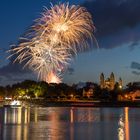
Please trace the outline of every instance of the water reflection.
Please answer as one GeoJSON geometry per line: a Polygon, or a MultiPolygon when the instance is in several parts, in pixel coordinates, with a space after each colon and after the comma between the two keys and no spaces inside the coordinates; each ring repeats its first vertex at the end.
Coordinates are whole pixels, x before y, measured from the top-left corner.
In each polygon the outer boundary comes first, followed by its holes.
{"type": "Polygon", "coordinates": [[[23,136],[25,138],[22,140],[27,140],[27,129],[26,125],[22,125],[22,124],[26,124],[29,123],[29,108],[3,108],[0,113],[2,117],[0,123],[2,125],[1,134],[1,139],[4,140],[11,140],[9,139],[17,140],[21,140],[23,136]]]}
{"type": "Polygon", "coordinates": [[[51,140],[78,140],[76,139],[84,140],[86,139],[91,140],[95,139],[114,140],[130,140],[130,132],[133,140],[133,135],[136,135],[135,140],[140,139],[139,132],[135,130],[140,130],[140,124],[139,120],[137,116],[140,116],[140,108],[135,112],[134,110],[127,108],[70,108],[62,108],[49,107],[47,108],[0,108],[0,139],[5,140],[26,140],[35,139],[40,140],[44,139],[51,140]]]}
{"type": "Polygon", "coordinates": [[[125,139],[125,135],[124,124],[123,115],[121,114],[119,119],[118,126],[118,139],[120,140],[124,140],[125,139]]]}
{"type": "Polygon", "coordinates": [[[3,110],[4,115],[3,113],[4,120],[4,124],[19,124],[24,123],[24,124],[28,123],[30,119],[30,115],[29,108],[22,108],[18,107],[20,108],[3,108],[4,112],[3,110]]]}
{"type": "Polygon", "coordinates": [[[129,132],[130,134],[129,130],[130,132],[129,127],[129,115],[128,117],[129,114],[128,110],[129,112],[129,108],[127,106],[124,110],[125,114],[125,134],[126,140],[129,140],[130,138],[129,132]]]}
{"type": "Polygon", "coordinates": [[[129,130],[130,132],[129,127],[129,108],[127,107],[125,107],[122,112],[119,119],[118,126],[118,139],[121,140],[130,140],[130,134],[129,130]]]}
{"type": "Polygon", "coordinates": [[[73,108],[71,108],[70,111],[70,122],[73,123],[74,121],[74,115],[73,108]]]}

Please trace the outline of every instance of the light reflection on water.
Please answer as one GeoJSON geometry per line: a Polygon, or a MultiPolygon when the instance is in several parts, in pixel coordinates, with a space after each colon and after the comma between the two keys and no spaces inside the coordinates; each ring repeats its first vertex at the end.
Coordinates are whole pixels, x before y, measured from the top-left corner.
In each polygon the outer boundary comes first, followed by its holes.
{"type": "Polygon", "coordinates": [[[0,108],[0,140],[45,140],[43,139],[52,140],[109,140],[139,140],[140,138],[139,132],[140,128],[140,108],[78,108],[70,107],[72,108],[64,107],[48,107],[46,108],[0,108]]]}

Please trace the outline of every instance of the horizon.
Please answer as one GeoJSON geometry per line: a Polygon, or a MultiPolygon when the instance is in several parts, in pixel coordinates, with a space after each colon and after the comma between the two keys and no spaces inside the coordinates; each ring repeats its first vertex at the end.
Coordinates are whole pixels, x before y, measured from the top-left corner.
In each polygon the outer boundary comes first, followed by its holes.
{"type": "MultiPolygon", "coordinates": [[[[80,81],[76,83],[74,83],[74,82],[70,84],[71,83],[60,82],[62,83],[49,83],[45,81],[38,80],[28,79],[23,79],[25,80],[21,81],[18,82],[5,85],[0,85],[0,87],[12,86],[18,84],[20,84],[26,81],[30,81],[37,82],[37,83],[44,82],[48,84],[57,84],[57,85],[61,84],[65,84],[69,86],[78,85],[84,87],[86,83],[90,83],[100,85],[100,81],[98,80],[97,82],[93,81],[80,81]]],[[[125,88],[128,84],[132,83],[132,84],[136,83],[140,83],[140,81],[131,81],[125,84],[123,82],[123,78],[122,81],[122,87],[125,88]]],[[[119,78],[122,78],[120,77],[116,79],[116,76],[115,78],[115,83],[118,83],[119,82],[119,78]]],[[[105,76],[105,81],[111,78],[109,77],[110,75],[109,76],[105,76]]]]}

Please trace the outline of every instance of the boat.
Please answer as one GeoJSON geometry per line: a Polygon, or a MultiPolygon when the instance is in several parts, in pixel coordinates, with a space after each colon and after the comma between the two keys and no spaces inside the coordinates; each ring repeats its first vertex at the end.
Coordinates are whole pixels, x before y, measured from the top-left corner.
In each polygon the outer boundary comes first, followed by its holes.
{"type": "Polygon", "coordinates": [[[4,107],[21,107],[21,102],[17,100],[14,100],[9,103],[11,104],[5,104],[4,107]]]}

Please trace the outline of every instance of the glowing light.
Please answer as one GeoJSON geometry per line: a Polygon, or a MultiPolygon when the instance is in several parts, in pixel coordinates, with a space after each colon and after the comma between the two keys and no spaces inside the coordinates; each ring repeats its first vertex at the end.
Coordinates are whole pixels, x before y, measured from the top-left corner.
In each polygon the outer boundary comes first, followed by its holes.
{"type": "Polygon", "coordinates": [[[126,107],[124,109],[124,116],[122,115],[120,115],[119,123],[118,134],[118,139],[121,140],[130,140],[130,134],[129,130],[130,132],[129,127],[129,109],[130,108],[126,107]]]}
{"type": "Polygon", "coordinates": [[[129,132],[130,134],[129,129],[129,108],[127,107],[124,108],[125,116],[125,136],[126,140],[130,140],[130,137],[129,132]]]}
{"type": "Polygon", "coordinates": [[[47,78],[48,82],[49,83],[61,83],[61,78],[52,72],[48,73],[47,77],[48,76],[47,78]]]}
{"type": "Polygon", "coordinates": [[[124,124],[123,115],[120,115],[119,121],[118,125],[119,123],[118,134],[118,139],[120,140],[124,140],[125,138],[124,124]]]}
{"type": "Polygon", "coordinates": [[[70,110],[70,122],[73,123],[74,121],[74,112],[72,107],[70,110]]]}
{"type": "Polygon", "coordinates": [[[26,37],[21,38],[21,40],[18,46],[10,50],[12,53],[12,55],[8,57],[16,56],[16,58],[14,62],[18,61],[19,63],[23,63],[24,61],[24,67],[28,67],[32,70],[36,72],[41,80],[47,81],[48,83],[53,82],[59,83],[61,80],[60,71],[61,73],[65,70],[66,70],[70,62],[76,54],[82,51],[84,51],[90,48],[89,42],[96,41],[93,35],[93,32],[95,28],[92,19],[91,14],[83,7],[78,6],[74,5],[70,6],[68,3],[61,4],[53,6],[49,9],[46,8],[44,12],[42,13],[42,17],[36,20],[35,24],[30,28],[32,29],[28,31],[30,32],[24,36],[26,37]]]}
{"type": "Polygon", "coordinates": [[[123,86],[119,85],[119,88],[122,89],[122,87],[123,86]]]}
{"type": "Polygon", "coordinates": [[[18,105],[16,106],[21,105],[20,101],[15,100],[11,102],[11,105],[18,105]]]}

